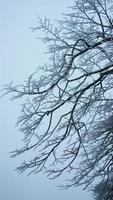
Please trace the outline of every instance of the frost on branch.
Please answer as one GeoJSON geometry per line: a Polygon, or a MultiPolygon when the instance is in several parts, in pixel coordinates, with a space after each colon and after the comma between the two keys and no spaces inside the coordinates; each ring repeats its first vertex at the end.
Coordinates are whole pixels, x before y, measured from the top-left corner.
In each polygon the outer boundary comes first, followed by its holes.
{"type": "Polygon", "coordinates": [[[25,160],[20,167],[17,168],[17,171],[22,172],[27,170],[31,173],[36,173],[42,171],[47,172],[50,178],[54,178],[64,174],[67,178],[66,187],[75,186],[82,184],[86,187],[97,177],[106,178],[113,172],[113,161],[112,157],[113,153],[113,70],[113,1],[107,0],[75,0],[74,4],[71,8],[71,13],[63,15],[63,19],[56,21],[56,27],[51,24],[50,20],[46,18],[43,20],[38,17],[38,24],[32,31],[41,31],[42,35],[42,41],[48,45],[48,52],[50,56],[49,63],[41,66],[39,70],[43,72],[39,80],[37,80],[36,74],[31,75],[24,85],[16,86],[10,85],[6,86],[6,93],[13,93],[13,98],[23,98],[24,102],[18,122],[21,131],[24,135],[25,146],[22,148],[13,152],[12,156],[16,156],[25,153],[33,152],[31,160],[25,160]]]}

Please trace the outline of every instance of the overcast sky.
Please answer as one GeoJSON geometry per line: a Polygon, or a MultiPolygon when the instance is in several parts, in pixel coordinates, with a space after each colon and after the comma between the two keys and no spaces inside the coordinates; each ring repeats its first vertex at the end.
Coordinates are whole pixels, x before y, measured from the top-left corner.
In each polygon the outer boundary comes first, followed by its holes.
{"type": "MultiPolygon", "coordinates": [[[[41,63],[46,62],[47,58],[44,54],[45,48],[40,41],[35,38],[39,36],[39,33],[33,33],[29,27],[33,27],[37,25],[37,20],[36,15],[43,17],[47,16],[53,19],[61,17],[61,13],[64,13],[68,10],[67,7],[72,5],[73,0],[56,0],[58,1],[50,0],[0,0],[0,86],[8,82],[13,81],[17,83],[24,81],[41,63]]],[[[20,134],[18,128],[14,128],[19,114],[19,101],[13,102],[9,101],[9,97],[5,97],[0,100],[0,200],[77,200],[91,200],[91,196],[89,192],[84,191],[80,188],[75,189],[73,188],[69,190],[65,191],[60,191],[56,185],[56,181],[49,181],[45,174],[35,175],[29,177],[24,174],[20,175],[13,170],[17,167],[21,160],[21,158],[11,159],[9,152],[20,146],[20,142],[22,138],[22,134],[20,134]]]]}

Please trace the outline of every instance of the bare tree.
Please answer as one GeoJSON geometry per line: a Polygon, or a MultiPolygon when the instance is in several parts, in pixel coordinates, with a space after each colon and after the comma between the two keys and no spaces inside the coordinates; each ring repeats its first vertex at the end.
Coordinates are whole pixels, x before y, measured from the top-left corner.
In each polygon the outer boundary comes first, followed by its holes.
{"type": "Polygon", "coordinates": [[[110,181],[106,180],[105,180],[101,182],[97,185],[95,187],[93,190],[93,195],[95,199],[96,200],[113,200],[113,177],[108,180],[110,181]]]}
{"type": "Polygon", "coordinates": [[[42,41],[48,44],[48,52],[50,56],[49,63],[42,65],[39,69],[42,73],[41,77],[37,81],[37,73],[32,74],[27,81],[25,85],[21,85],[13,86],[13,84],[6,86],[6,93],[14,93],[13,99],[23,98],[24,102],[18,122],[21,131],[24,135],[24,140],[25,144],[23,148],[15,150],[12,156],[14,157],[24,153],[29,153],[33,151],[31,160],[23,162],[16,170],[22,172],[29,169],[29,173],[36,173],[42,171],[47,172],[50,178],[55,178],[64,174],[67,181],[65,187],[75,186],[83,184],[85,188],[97,177],[104,179],[109,176],[113,169],[113,83],[113,0],[75,0],[74,4],[71,8],[71,13],[63,15],[63,20],[57,20],[54,27],[48,18],[43,19],[38,18],[38,25],[32,31],[42,30],[42,41]]]}

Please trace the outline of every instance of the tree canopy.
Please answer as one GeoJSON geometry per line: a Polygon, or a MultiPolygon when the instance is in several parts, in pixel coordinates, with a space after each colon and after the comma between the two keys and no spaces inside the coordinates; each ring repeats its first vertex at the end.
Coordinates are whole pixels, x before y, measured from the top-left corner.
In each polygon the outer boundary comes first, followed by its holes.
{"type": "Polygon", "coordinates": [[[108,179],[110,180],[105,180],[96,185],[93,190],[93,194],[95,199],[98,200],[113,200],[113,176],[112,176],[108,179]]]}
{"type": "Polygon", "coordinates": [[[62,20],[56,20],[55,25],[51,24],[51,20],[46,18],[43,20],[38,17],[38,24],[32,31],[41,31],[42,35],[42,41],[47,44],[49,56],[49,62],[40,66],[38,71],[30,76],[24,85],[13,85],[12,83],[6,86],[5,92],[13,94],[13,98],[23,98],[24,103],[22,107],[21,114],[18,120],[18,125],[24,136],[25,145],[21,148],[14,151],[12,155],[14,157],[24,153],[28,153],[33,152],[30,160],[25,160],[16,170],[20,172],[27,170],[31,173],[46,172],[50,178],[55,178],[65,174],[65,187],[77,186],[83,184],[85,188],[93,182],[95,178],[99,177],[103,180],[108,178],[113,172],[113,0],[75,0],[70,12],[63,15],[62,20]],[[41,76],[37,80],[37,73],[42,72],[41,76]]]}

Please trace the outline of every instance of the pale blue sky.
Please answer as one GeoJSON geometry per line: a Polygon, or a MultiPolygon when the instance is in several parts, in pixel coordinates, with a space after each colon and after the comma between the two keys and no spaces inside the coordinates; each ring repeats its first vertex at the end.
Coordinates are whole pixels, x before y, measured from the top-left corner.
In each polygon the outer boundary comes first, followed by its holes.
{"type": "MultiPolygon", "coordinates": [[[[31,26],[35,26],[37,21],[36,15],[38,14],[41,17],[59,18],[63,12],[68,11],[67,6],[71,6],[73,1],[71,0],[56,0],[58,1],[49,0],[0,0],[0,85],[4,84],[13,80],[13,81],[18,83],[26,79],[41,63],[46,62],[47,58],[43,53],[45,50],[45,48],[40,41],[36,40],[36,37],[40,35],[38,33],[34,33],[28,28],[31,26]]],[[[20,146],[20,142],[22,138],[18,130],[15,126],[16,121],[19,114],[19,101],[13,102],[9,101],[8,97],[3,97],[5,98],[0,99],[0,161],[0,200],[77,200],[91,200],[91,195],[87,192],[80,189],[72,189],[65,191],[59,191],[56,185],[56,182],[48,180],[45,174],[35,175],[28,177],[24,174],[20,175],[15,172],[14,170],[21,160],[20,158],[14,159],[9,159],[9,152],[20,146]]]]}

